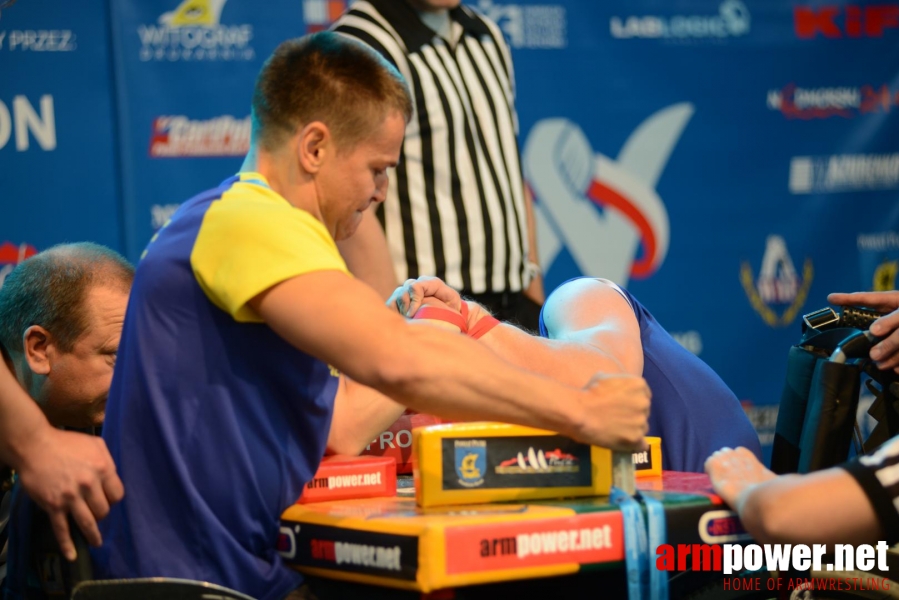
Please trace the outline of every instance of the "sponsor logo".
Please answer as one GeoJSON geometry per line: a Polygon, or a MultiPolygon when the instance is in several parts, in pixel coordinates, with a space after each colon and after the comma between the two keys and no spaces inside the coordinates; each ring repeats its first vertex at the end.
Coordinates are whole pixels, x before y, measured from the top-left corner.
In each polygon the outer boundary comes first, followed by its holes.
{"type": "Polygon", "coordinates": [[[740,402],[746,415],[758,435],[761,445],[765,446],[773,444],[779,407],[777,404],[756,406],[751,400],[744,400],[740,402]]]}
{"type": "Polygon", "coordinates": [[[161,116],[154,119],[149,151],[150,156],[155,158],[244,156],[249,149],[251,124],[249,116],[239,119],[229,115],[217,117],[207,120],[194,120],[182,115],[176,116],[161,116]]]}
{"type": "Polygon", "coordinates": [[[783,238],[778,235],[768,235],[766,246],[759,275],[755,283],[751,265],[747,260],[742,263],[740,274],[741,282],[752,306],[770,327],[781,327],[789,325],[795,318],[805,302],[812,282],[814,271],[811,259],[806,259],[803,268],[802,279],[797,274],[783,238]],[[779,316],[772,305],[786,306],[779,316]]]}
{"type": "Polygon", "coordinates": [[[7,275],[21,262],[37,253],[36,248],[30,244],[22,243],[17,246],[6,240],[0,247],[0,286],[1,288],[7,275]]]}
{"type": "Polygon", "coordinates": [[[537,200],[535,212],[540,262],[550,270],[554,261],[566,249],[582,275],[607,278],[625,287],[631,277],[642,279],[649,277],[659,269],[666,257],[670,235],[667,211],[655,188],[672,152],[694,111],[692,103],[679,103],[658,111],[639,125],[624,144],[616,159],[595,152],[583,130],[576,123],[560,118],[544,119],[535,124],[526,139],[523,160],[527,180],[537,200]]]}
{"type": "Polygon", "coordinates": [[[705,544],[721,544],[727,542],[736,542],[751,539],[743,527],[737,515],[729,510],[716,510],[704,513],[700,518],[698,524],[698,530],[700,538],[705,544]]]}
{"type": "Polygon", "coordinates": [[[873,190],[899,189],[899,153],[892,154],[848,154],[814,157],[806,156],[792,157],[790,165],[789,190],[793,194],[851,192],[873,190]]]}
{"type": "Polygon", "coordinates": [[[290,526],[280,526],[276,547],[278,551],[284,558],[289,559],[295,558],[297,550],[296,537],[300,532],[301,528],[299,524],[290,526]]]}
{"type": "Polygon", "coordinates": [[[382,482],[381,472],[377,472],[331,476],[311,479],[305,486],[310,489],[317,489],[321,488],[330,489],[337,489],[376,486],[380,486],[382,482]]]}
{"type": "Polygon", "coordinates": [[[645,38],[650,39],[662,39],[672,41],[721,40],[733,37],[739,37],[749,33],[751,19],[750,14],[745,4],[739,0],[726,0],[719,5],[718,15],[691,15],[657,16],[653,15],[620,17],[614,16],[610,18],[610,34],[617,39],[645,38]]]}
{"type": "Polygon", "coordinates": [[[899,273],[899,260],[885,260],[876,267],[873,278],[872,287],[872,291],[891,291],[896,289],[897,277],[899,273]]]}
{"type": "Polygon", "coordinates": [[[889,113],[894,107],[899,106],[899,91],[895,91],[885,84],[878,87],[874,85],[806,88],[791,83],[781,89],[772,89],[767,91],[767,105],[769,109],[781,112],[786,118],[803,120],[824,119],[834,117],[853,118],[859,115],[875,113],[889,113]]]}
{"type": "Polygon", "coordinates": [[[12,52],[71,52],[77,49],[76,36],[72,30],[9,30],[0,32],[0,51],[5,50],[12,52]]]}
{"type": "Polygon", "coordinates": [[[835,39],[840,38],[879,38],[884,36],[885,30],[899,28],[899,4],[880,4],[867,6],[849,5],[799,6],[794,7],[794,27],[796,36],[801,39],[813,39],[819,36],[835,39]]]}
{"type": "Polygon", "coordinates": [[[445,531],[446,574],[453,575],[529,567],[597,563],[620,560],[624,558],[623,532],[620,517],[617,513],[591,513],[559,518],[553,517],[525,522],[503,522],[495,521],[482,525],[467,525],[463,527],[447,527],[445,531]]]}
{"type": "Polygon", "coordinates": [[[568,44],[567,31],[567,16],[565,6],[558,4],[499,4],[489,0],[480,0],[476,7],[498,25],[508,37],[511,48],[548,49],[566,48],[568,44]]]}
{"type": "Polygon", "coordinates": [[[896,289],[899,282],[899,233],[892,231],[883,231],[885,232],[859,234],[857,238],[857,246],[859,253],[863,258],[863,263],[866,267],[862,276],[871,278],[871,291],[891,291],[896,289]]]}
{"type": "Polygon", "coordinates": [[[411,430],[406,429],[402,429],[395,432],[388,430],[383,432],[370,444],[366,447],[366,451],[370,451],[373,444],[377,443],[380,450],[384,450],[387,448],[407,448],[411,446],[412,442],[412,437],[411,430]]]}
{"type": "Polygon", "coordinates": [[[391,547],[326,540],[310,539],[310,551],[312,558],[332,562],[338,565],[347,565],[394,571],[401,571],[402,549],[398,546],[391,547]]]}
{"type": "Polygon", "coordinates": [[[558,449],[545,452],[541,449],[537,450],[531,445],[526,453],[518,452],[517,456],[503,461],[495,468],[495,472],[499,474],[576,473],[580,471],[577,457],[571,454],[565,453],[558,449]]]}
{"type": "Polygon", "coordinates": [[[13,98],[10,108],[0,99],[0,149],[5,147],[15,132],[15,151],[24,152],[30,148],[30,142],[32,137],[43,151],[54,151],[57,144],[55,125],[54,101],[52,95],[47,94],[40,97],[39,105],[39,113],[24,95],[18,95],[13,98]]]}
{"type": "Polygon", "coordinates": [[[637,470],[647,470],[652,469],[652,458],[650,450],[644,450],[646,451],[634,452],[632,455],[633,464],[637,470]]]}
{"type": "Polygon", "coordinates": [[[454,440],[455,454],[455,468],[459,484],[465,487],[477,487],[483,484],[487,464],[486,441],[482,440],[454,440]]]}
{"type": "Polygon", "coordinates": [[[306,33],[312,33],[328,29],[341,15],[347,9],[347,2],[344,0],[303,0],[302,6],[303,16],[303,20],[306,26],[306,33]]]}
{"type": "Polygon", "coordinates": [[[142,24],[137,29],[141,45],[138,58],[143,61],[248,61],[255,59],[255,51],[250,42],[253,38],[253,26],[249,24],[235,24],[221,25],[220,19],[226,0],[183,0],[173,11],[162,14],[155,24],[142,24]]]}

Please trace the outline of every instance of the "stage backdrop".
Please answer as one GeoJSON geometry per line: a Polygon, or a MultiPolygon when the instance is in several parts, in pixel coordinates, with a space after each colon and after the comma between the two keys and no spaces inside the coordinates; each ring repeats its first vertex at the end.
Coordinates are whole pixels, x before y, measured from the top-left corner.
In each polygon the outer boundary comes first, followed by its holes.
{"type": "MultiPolygon", "coordinates": [[[[742,398],[764,442],[770,444],[789,346],[798,340],[801,315],[825,305],[828,291],[896,288],[899,252],[899,3],[724,0],[480,1],[470,3],[496,20],[508,37],[515,64],[523,166],[538,203],[539,247],[548,289],[575,275],[604,276],[628,287],[687,348],[707,361],[742,398]]],[[[7,268],[32,252],[61,241],[89,239],[115,247],[136,261],[151,235],[183,200],[235,173],[248,146],[250,89],[262,61],[281,40],[327,27],[346,6],[342,0],[274,0],[263,5],[246,0],[92,0],[20,0],[0,14],[0,268],[7,268]]]]}

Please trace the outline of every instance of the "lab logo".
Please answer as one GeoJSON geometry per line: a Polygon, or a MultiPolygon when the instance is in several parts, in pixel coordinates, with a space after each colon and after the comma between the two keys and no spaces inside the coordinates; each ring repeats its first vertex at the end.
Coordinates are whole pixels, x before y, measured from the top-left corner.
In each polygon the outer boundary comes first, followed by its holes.
{"type": "Polygon", "coordinates": [[[347,9],[347,2],[344,0],[303,0],[302,6],[303,16],[307,34],[325,30],[329,28],[342,14],[347,9]]]}
{"type": "Polygon", "coordinates": [[[657,15],[630,15],[625,17],[615,16],[611,17],[609,23],[611,37],[618,39],[645,38],[643,39],[662,39],[667,41],[682,42],[701,40],[714,40],[719,41],[748,34],[750,30],[751,18],[749,11],[745,4],[739,0],[726,0],[719,5],[718,14],[661,16],[657,15]]]}
{"type": "Polygon", "coordinates": [[[220,19],[226,0],[183,0],[175,9],[160,16],[155,24],[142,24],[137,28],[141,44],[139,55],[141,61],[248,61],[255,59],[255,51],[250,42],[253,37],[253,27],[249,24],[221,24],[220,19]]]}
{"type": "Polygon", "coordinates": [[[872,291],[891,291],[896,289],[897,279],[897,274],[899,274],[899,261],[895,260],[885,260],[875,268],[872,286],[872,291]]]}
{"type": "Polygon", "coordinates": [[[7,241],[0,245],[0,286],[1,288],[6,277],[18,264],[37,253],[36,248],[29,244],[23,243],[17,246],[7,241]]]}
{"type": "Polygon", "coordinates": [[[527,474],[550,473],[575,473],[580,471],[577,457],[571,454],[565,453],[558,449],[546,451],[529,447],[527,452],[518,452],[516,456],[501,462],[494,470],[499,474],[527,474]]]}
{"type": "Polygon", "coordinates": [[[565,48],[568,44],[567,31],[567,18],[565,6],[561,4],[517,4],[497,3],[492,0],[479,0],[477,8],[500,27],[507,38],[512,48],[549,49],[565,48]]]}
{"type": "Polygon", "coordinates": [[[811,259],[806,259],[803,267],[802,278],[798,276],[783,237],[769,234],[758,277],[754,277],[752,267],[747,260],[741,264],[740,279],[751,305],[767,324],[772,327],[783,327],[791,324],[806,301],[813,278],[814,271],[811,259]],[[779,315],[775,308],[784,307],[779,315]]]}
{"type": "Polygon", "coordinates": [[[463,486],[471,488],[483,485],[487,465],[486,440],[454,440],[455,468],[459,483],[463,486]]]}
{"type": "Polygon", "coordinates": [[[587,136],[580,126],[564,118],[543,119],[534,125],[525,144],[523,159],[526,178],[536,198],[535,213],[541,264],[549,271],[558,257],[567,250],[582,275],[607,278],[625,287],[630,278],[644,279],[656,272],[664,262],[669,244],[669,220],[665,206],[655,189],[669,158],[695,110],[691,103],[679,103],[667,107],[651,115],[633,131],[615,159],[594,151],[587,136]]]}

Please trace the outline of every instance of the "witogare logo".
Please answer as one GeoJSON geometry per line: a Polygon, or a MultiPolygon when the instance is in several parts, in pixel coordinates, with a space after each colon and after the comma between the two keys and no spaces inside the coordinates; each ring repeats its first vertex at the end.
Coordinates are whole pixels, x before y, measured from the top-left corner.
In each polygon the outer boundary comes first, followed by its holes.
{"type": "Polygon", "coordinates": [[[226,0],[183,0],[175,9],[160,16],[157,23],[140,25],[137,30],[141,42],[140,61],[248,61],[255,59],[255,51],[250,42],[253,37],[253,27],[249,24],[220,25],[220,19],[226,0]]]}

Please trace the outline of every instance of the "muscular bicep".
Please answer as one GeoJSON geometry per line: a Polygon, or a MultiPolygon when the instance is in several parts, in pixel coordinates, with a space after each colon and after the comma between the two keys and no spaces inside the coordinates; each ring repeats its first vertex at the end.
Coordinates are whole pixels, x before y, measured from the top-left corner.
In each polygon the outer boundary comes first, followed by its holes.
{"type": "Polygon", "coordinates": [[[318,271],[297,276],[277,284],[247,302],[276,333],[297,348],[333,366],[360,382],[373,384],[379,381],[382,367],[389,362],[392,344],[403,337],[404,322],[401,317],[387,309],[372,288],[339,271],[318,271]]]}
{"type": "Polygon", "coordinates": [[[639,324],[630,303],[614,288],[603,280],[585,278],[568,282],[555,290],[545,304],[543,317],[550,338],[590,345],[615,358],[629,374],[643,375],[643,352],[639,324]]]}

